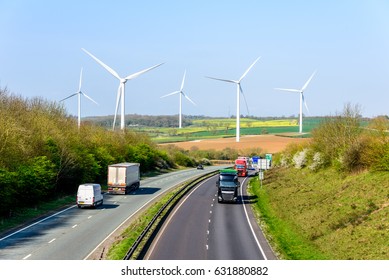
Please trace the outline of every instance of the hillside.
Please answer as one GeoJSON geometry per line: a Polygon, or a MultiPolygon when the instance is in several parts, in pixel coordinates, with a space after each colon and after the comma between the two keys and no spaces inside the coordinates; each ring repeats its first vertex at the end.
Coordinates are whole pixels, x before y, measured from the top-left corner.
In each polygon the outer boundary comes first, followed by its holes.
{"type": "Polygon", "coordinates": [[[255,198],[254,208],[273,242],[274,246],[284,259],[389,259],[388,241],[389,236],[389,118],[385,115],[372,120],[366,128],[362,126],[357,107],[346,105],[343,114],[326,121],[312,131],[312,139],[308,142],[288,145],[285,150],[274,156],[274,169],[266,173],[262,189],[257,179],[253,181],[250,190],[255,198]]]}
{"type": "Polygon", "coordinates": [[[315,172],[306,169],[284,168],[280,167],[266,172],[262,190],[257,179],[252,182],[251,192],[257,196],[258,201],[254,207],[263,222],[263,226],[271,237],[273,244],[282,257],[288,259],[322,259],[389,260],[388,246],[389,234],[389,172],[364,172],[346,175],[338,172],[331,168],[315,172]]]}

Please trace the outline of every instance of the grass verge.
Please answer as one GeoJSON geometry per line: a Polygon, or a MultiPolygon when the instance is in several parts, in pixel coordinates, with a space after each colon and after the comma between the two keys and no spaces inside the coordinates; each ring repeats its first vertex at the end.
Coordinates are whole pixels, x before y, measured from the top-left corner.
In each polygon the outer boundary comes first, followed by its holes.
{"type": "Polygon", "coordinates": [[[323,259],[346,260],[351,259],[362,260],[389,260],[389,252],[387,248],[389,237],[389,172],[374,173],[366,172],[355,174],[342,174],[330,169],[320,171],[316,173],[309,170],[285,169],[273,169],[266,173],[262,190],[257,179],[252,180],[249,191],[258,197],[258,202],[253,207],[268,238],[274,249],[282,259],[323,259]]]}

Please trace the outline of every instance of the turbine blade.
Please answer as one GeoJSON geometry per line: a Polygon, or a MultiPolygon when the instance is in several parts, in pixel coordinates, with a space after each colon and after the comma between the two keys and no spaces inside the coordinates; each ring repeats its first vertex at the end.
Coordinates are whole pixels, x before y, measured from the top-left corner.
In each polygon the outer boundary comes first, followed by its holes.
{"type": "Polygon", "coordinates": [[[186,74],[186,70],[185,70],[182,82],[180,90],[181,92],[183,90],[185,79],[186,74]]]}
{"type": "Polygon", "coordinates": [[[159,97],[162,98],[173,95],[179,93],[180,93],[180,91],[177,91],[170,93],[166,95],[159,97]]]}
{"type": "Polygon", "coordinates": [[[82,50],[88,54],[90,56],[97,62],[102,66],[115,77],[120,80],[121,80],[121,79],[117,72],[115,71],[107,65],[105,64],[96,57],[86,50],[82,48],[82,50]]]}
{"type": "Polygon", "coordinates": [[[312,79],[316,73],[316,69],[304,85],[301,90],[302,92],[305,91],[305,90],[312,79]]]}
{"type": "Polygon", "coordinates": [[[115,129],[116,121],[118,110],[119,104],[121,97],[121,90],[122,84],[120,84],[118,88],[117,98],[116,105],[115,113],[114,118],[113,126],[113,130],[115,129]]]}
{"type": "Polygon", "coordinates": [[[81,92],[82,78],[83,67],[82,69],[81,67],[80,78],[79,83],[79,87],[78,92],[81,92]]]}
{"type": "Polygon", "coordinates": [[[142,70],[133,74],[129,75],[124,79],[126,80],[130,80],[135,78],[155,68],[160,66],[165,63],[161,63],[159,64],[158,64],[149,68],[142,70]]]}
{"type": "Polygon", "coordinates": [[[300,93],[301,91],[296,89],[292,89],[280,88],[276,88],[274,89],[284,91],[293,92],[300,93]]]}
{"type": "Polygon", "coordinates": [[[205,77],[207,78],[221,81],[233,83],[237,84],[238,82],[237,81],[224,79],[217,78],[206,76],[205,77]]]}
{"type": "Polygon", "coordinates": [[[245,72],[241,77],[239,80],[239,82],[244,78],[251,69],[261,57],[258,57],[251,65],[245,72]]]}
{"type": "Polygon", "coordinates": [[[250,115],[249,112],[248,106],[244,93],[242,88],[240,84],[239,85],[240,91],[242,94],[246,107],[248,115],[250,115]]]}
{"type": "Polygon", "coordinates": [[[181,92],[184,97],[188,100],[194,105],[196,106],[196,103],[193,101],[186,95],[182,92],[181,92]]]}
{"type": "Polygon", "coordinates": [[[302,99],[306,108],[309,114],[309,109],[306,102],[304,95],[303,93],[302,95],[302,99]]]}
{"type": "Polygon", "coordinates": [[[97,102],[87,95],[85,93],[81,92],[81,94],[91,101],[95,103],[97,105],[99,105],[97,102]]]}
{"type": "Polygon", "coordinates": [[[61,102],[70,98],[80,93],[77,93],[79,92],[75,93],[59,101],[60,102],[61,102]]]}

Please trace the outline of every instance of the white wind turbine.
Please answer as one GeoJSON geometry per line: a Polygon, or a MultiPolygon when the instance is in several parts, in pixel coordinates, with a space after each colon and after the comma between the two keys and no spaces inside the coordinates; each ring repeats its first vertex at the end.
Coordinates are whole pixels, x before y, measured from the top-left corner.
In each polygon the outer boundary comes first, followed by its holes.
{"type": "Polygon", "coordinates": [[[303,101],[308,113],[309,111],[309,110],[305,100],[304,93],[305,90],[312,79],[316,73],[316,69],[306,82],[301,89],[292,89],[280,88],[276,88],[274,89],[279,90],[291,92],[295,92],[300,94],[300,102],[299,121],[299,132],[301,135],[302,131],[302,107],[303,101]]]}
{"type": "MultiPolygon", "coordinates": [[[[208,78],[221,81],[232,83],[235,83],[237,86],[237,92],[236,96],[237,100],[237,107],[236,112],[237,110],[236,117],[236,142],[239,142],[240,140],[240,94],[241,92],[244,98],[244,96],[243,91],[241,86],[241,82],[242,80],[247,74],[255,64],[261,57],[258,57],[250,66],[244,73],[240,78],[239,80],[231,80],[216,78],[210,77],[206,77],[208,78]]],[[[247,102],[246,105],[247,107],[247,102]]]]}
{"type": "Polygon", "coordinates": [[[82,75],[83,69],[81,68],[80,76],[79,87],[79,88],[77,92],[59,101],[61,102],[72,97],[76,95],[78,95],[78,128],[80,128],[81,118],[81,95],[85,96],[87,98],[93,102],[98,105],[99,104],[90,97],[81,91],[82,79],[82,75]]]}
{"type": "Polygon", "coordinates": [[[115,77],[119,80],[119,84],[117,96],[116,106],[114,120],[113,125],[113,129],[115,128],[117,113],[119,105],[119,102],[121,102],[121,125],[120,123],[121,130],[124,130],[125,124],[125,119],[124,121],[125,115],[125,83],[129,80],[136,78],[141,75],[163,64],[164,63],[162,63],[129,75],[124,78],[120,77],[117,72],[105,64],[89,52],[86,50],[82,48],[82,50],[88,54],[90,56],[97,62],[102,66],[115,77]]]}
{"type": "Polygon", "coordinates": [[[186,70],[185,70],[181,85],[180,90],[178,91],[173,92],[168,94],[161,97],[162,98],[176,94],[179,94],[179,128],[182,128],[182,96],[183,96],[188,100],[194,105],[196,105],[183,91],[185,79],[186,74],[186,70]]]}

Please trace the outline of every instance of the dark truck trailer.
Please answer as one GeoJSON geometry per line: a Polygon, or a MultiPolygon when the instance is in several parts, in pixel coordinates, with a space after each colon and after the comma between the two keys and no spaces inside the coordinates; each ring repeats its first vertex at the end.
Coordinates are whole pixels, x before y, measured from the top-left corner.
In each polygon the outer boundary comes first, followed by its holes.
{"type": "Polygon", "coordinates": [[[217,180],[216,185],[218,188],[218,201],[219,203],[224,202],[237,202],[238,192],[238,188],[240,187],[240,183],[238,180],[238,174],[236,170],[230,169],[224,169],[220,170],[218,181],[217,180]]]}
{"type": "Polygon", "coordinates": [[[140,185],[140,163],[117,163],[119,164],[108,165],[108,194],[126,194],[132,190],[138,189],[140,185]]]}

